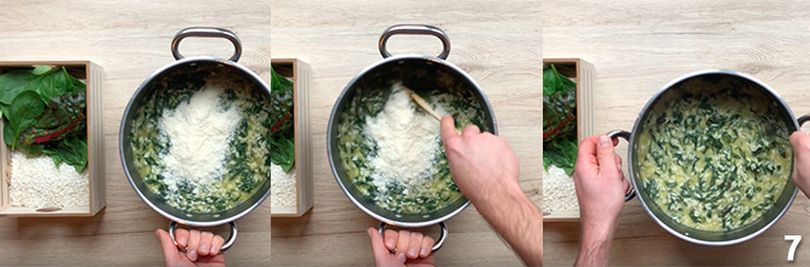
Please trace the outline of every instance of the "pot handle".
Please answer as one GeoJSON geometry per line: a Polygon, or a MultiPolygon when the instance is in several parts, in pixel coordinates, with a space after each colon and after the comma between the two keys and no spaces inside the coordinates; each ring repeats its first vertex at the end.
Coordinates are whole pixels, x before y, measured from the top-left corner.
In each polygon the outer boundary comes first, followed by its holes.
{"type": "MultiPolygon", "coordinates": [[[[438,225],[440,228],[440,235],[438,239],[432,248],[432,253],[434,253],[438,251],[443,245],[445,241],[448,234],[448,230],[446,224],[443,222],[439,222],[438,225]]],[[[380,222],[378,226],[378,230],[381,235],[384,235],[384,232],[387,226],[387,224],[383,222],[380,222]]]]}
{"type": "Polygon", "coordinates": [[[228,59],[231,61],[236,62],[240,59],[242,51],[241,43],[239,39],[235,34],[235,33],[227,29],[211,27],[189,27],[178,32],[171,43],[171,50],[174,57],[177,60],[183,59],[184,57],[179,51],[180,42],[184,39],[188,37],[217,38],[221,38],[226,39],[232,43],[234,47],[234,54],[228,59]]]}
{"type": "Polygon", "coordinates": [[[442,42],[443,48],[442,52],[437,57],[444,60],[448,57],[451,48],[449,39],[445,32],[437,27],[429,25],[419,24],[397,24],[386,29],[381,36],[378,43],[379,51],[384,59],[393,55],[387,50],[387,40],[394,35],[400,34],[409,35],[431,35],[437,37],[442,42]]]}
{"type": "MultiPolygon", "coordinates": [[[[608,131],[607,136],[612,139],[610,140],[617,139],[616,141],[618,142],[618,138],[620,138],[624,139],[629,142],[631,135],[631,133],[626,131],[620,130],[614,130],[609,132],[608,131]]],[[[636,197],[636,190],[633,185],[632,183],[628,183],[629,187],[626,193],[625,194],[625,201],[628,201],[636,197]]]]}
{"type": "MultiPolygon", "coordinates": [[[[223,245],[220,251],[225,251],[232,247],[235,243],[237,236],[238,232],[236,223],[232,220],[229,224],[231,229],[231,233],[223,245]]],[[[168,231],[173,243],[177,246],[178,244],[175,237],[175,233],[178,223],[172,220],[169,226],[169,231],[168,231]]],[[[185,252],[185,249],[181,250],[185,252]]]]}
{"type": "Polygon", "coordinates": [[[798,122],[800,127],[806,122],[810,121],[810,114],[802,116],[797,119],[798,122]]]}

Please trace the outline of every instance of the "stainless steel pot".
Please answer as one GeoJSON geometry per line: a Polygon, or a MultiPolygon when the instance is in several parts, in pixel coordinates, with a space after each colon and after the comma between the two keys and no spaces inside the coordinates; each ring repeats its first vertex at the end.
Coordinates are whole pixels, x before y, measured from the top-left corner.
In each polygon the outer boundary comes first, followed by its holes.
{"type": "MultiPolygon", "coordinates": [[[[378,229],[381,233],[388,224],[400,227],[415,228],[438,224],[441,229],[440,235],[432,251],[438,250],[444,244],[447,234],[447,228],[444,222],[459,213],[469,205],[469,201],[463,197],[447,206],[429,214],[407,215],[400,214],[381,208],[362,195],[347,176],[339,154],[337,136],[339,115],[346,109],[349,101],[354,97],[357,87],[373,79],[380,80],[393,80],[402,77],[398,69],[410,70],[428,73],[423,77],[439,77],[436,74],[453,79],[464,85],[482,103],[487,127],[497,134],[495,117],[487,98],[477,84],[466,72],[449,62],[445,61],[450,51],[450,43],[448,37],[441,29],[426,25],[395,25],[385,30],[379,41],[379,50],[383,59],[373,64],[362,71],[349,82],[336,101],[330,116],[327,133],[327,150],[330,166],[338,184],[346,195],[356,206],[369,215],[380,221],[378,229]],[[398,34],[413,35],[431,35],[440,39],[443,45],[443,50],[438,57],[434,57],[419,55],[402,55],[392,56],[386,49],[387,40],[392,36],[398,34]]],[[[437,85],[435,79],[417,79],[413,81],[421,88],[443,88],[437,85]]]]}
{"type": "Polygon", "coordinates": [[[790,132],[798,130],[801,124],[810,120],[810,116],[803,116],[797,120],[785,102],[768,86],[750,75],[728,70],[705,70],[687,74],[676,79],[667,84],[655,95],[650,99],[641,111],[631,132],[616,130],[609,132],[608,136],[612,138],[622,138],[629,142],[628,154],[630,175],[632,187],[625,196],[625,200],[628,201],[637,195],[643,207],[656,223],[672,234],[682,239],[693,243],[710,246],[720,246],[737,244],[752,239],[774,225],[787,211],[792,203],[797,191],[795,185],[790,181],[791,177],[785,177],[786,187],[778,198],[776,204],[756,222],[728,232],[720,232],[697,230],[675,222],[655,205],[648,193],[640,187],[641,183],[636,165],[636,155],[638,148],[638,139],[640,135],[634,134],[641,132],[643,123],[652,110],[663,107],[666,103],[668,98],[680,93],[677,86],[687,81],[699,79],[710,81],[720,78],[727,78],[744,85],[751,90],[756,90],[778,106],[781,111],[781,115],[790,132]]]}
{"type": "Polygon", "coordinates": [[[163,67],[149,76],[139,87],[129,102],[123,115],[119,132],[120,156],[124,170],[132,187],[144,202],[157,212],[172,221],[169,227],[169,232],[176,245],[174,234],[177,223],[197,227],[211,227],[226,224],[230,225],[231,233],[221,249],[226,250],[234,245],[237,237],[237,227],[235,221],[258,207],[270,194],[270,179],[266,180],[259,190],[242,203],[230,209],[214,214],[194,214],[173,207],[163,202],[160,197],[151,192],[134,165],[129,134],[134,114],[144,105],[147,98],[153,92],[157,90],[168,90],[160,81],[172,79],[186,79],[190,77],[202,77],[207,70],[216,69],[220,71],[225,71],[242,79],[249,81],[263,94],[269,98],[270,94],[268,85],[254,73],[247,68],[237,63],[241,55],[242,50],[240,41],[234,33],[226,29],[199,27],[192,27],[180,31],[175,37],[171,45],[171,51],[176,61],[163,67]],[[184,58],[178,49],[181,41],[188,37],[221,38],[229,40],[234,46],[235,52],[228,60],[211,57],[194,57],[184,58]]]}

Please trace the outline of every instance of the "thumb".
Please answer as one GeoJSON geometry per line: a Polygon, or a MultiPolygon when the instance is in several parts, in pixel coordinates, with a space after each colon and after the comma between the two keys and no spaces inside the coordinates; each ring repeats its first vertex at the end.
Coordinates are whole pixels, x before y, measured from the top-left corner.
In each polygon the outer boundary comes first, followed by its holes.
{"type": "Polygon", "coordinates": [[[614,172],[618,172],[618,167],[614,158],[614,147],[611,139],[607,135],[603,135],[598,137],[597,144],[597,157],[599,168],[600,173],[605,171],[614,172]]]}
{"type": "Polygon", "coordinates": [[[373,255],[378,263],[379,262],[385,259],[390,256],[389,250],[385,247],[382,235],[374,228],[370,228],[367,230],[371,243],[373,255]]]}
{"type": "Polygon", "coordinates": [[[808,149],[807,147],[802,145],[807,141],[803,141],[808,137],[805,134],[799,131],[797,131],[790,135],[790,141],[797,156],[801,155],[804,151],[808,149]]]}
{"type": "MultiPolygon", "coordinates": [[[[810,150],[810,137],[802,132],[797,131],[790,135],[790,141],[792,145],[794,153],[795,162],[804,162],[804,158],[808,156],[807,154],[810,150]]],[[[794,164],[794,167],[798,167],[798,164],[794,164]]]]}
{"type": "Polygon", "coordinates": [[[455,136],[458,136],[457,129],[456,131],[454,120],[451,115],[446,115],[442,118],[441,123],[441,137],[442,141],[446,144],[448,139],[455,136]]]}
{"type": "Polygon", "coordinates": [[[159,229],[155,232],[158,238],[162,248],[165,264],[167,266],[174,266],[175,260],[179,254],[178,250],[176,246],[171,239],[169,235],[164,229],[159,229]]]}

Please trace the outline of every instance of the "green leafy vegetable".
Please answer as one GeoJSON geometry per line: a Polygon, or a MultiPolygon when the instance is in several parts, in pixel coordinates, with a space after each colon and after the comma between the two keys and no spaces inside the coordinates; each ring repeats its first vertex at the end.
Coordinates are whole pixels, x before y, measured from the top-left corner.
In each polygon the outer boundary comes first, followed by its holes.
{"type": "Polygon", "coordinates": [[[43,150],[43,152],[51,157],[57,166],[64,162],[74,167],[77,172],[81,172],[87,167],[87,144],[85,140],[74,136],[74,137],[58,143],[55,147],[43,150]]]}
{"type": "Polygon", "coordinates": [[[66,68],[49,66],[36,66],[31,69],[14,70],[0,75],[0,115],[7,121],[4,130],[4,143],[8,145],[13,149],[18,149],[30,155],[35,156],[44,154],[50,156],[58,167],[62,163],[67,163],[81,172],[86,168],[87,162],[86,127],[86,87],[84,83],[69,74],[66,68]]]}
{"type": "Polygon", "coordinates": [[[286,173],[293,169],[295,156],[294,134],[293,121],[294,123],[293,92],[293,82],[277,73],[271,66],[271,110],[270,114],[271,128],[271,147],[270,151],[271,155],[271,162],[282,167],[286,173]]]}
{"type": "Polygon", "coordinates": [[[52,66],[44,65],[38,65],[37,67],[36,65],[32,71],[33,76],[34,75],[42,75],[47,73],[51,71],[53,68],[52,66]]]}
{"type": "Polygon", "coordinates": [[[11,104],[6,117],[9,122],[8,128],[9,126],[12,130],[12,137],[11,142],[12,149],[14,149],[22,132],[27,129],[33,126],[37,123],[37,117],[43,113],[45,104],[39,99],[39,95],[35,92],[31,91],[25,91],[16,96],[11,104]]]}
{"type": "Polygon", "coordinates": [[[294,165],[295,147],[293,142],[289,139],[282,139],[278,140],[271,140],[271,151],[276,151],[276,153],[271,153],[271,163],[278,165],[285,171],[290,171],[294,165]]]}
{"type": "Polygon", "coordinates": [[[0,103],[6,105],[10,105],[15,97],[19,94],[24,91],[28,88],[28,84],[34,79],[34,75],[30,71],[24,70],[16,70],[0,75],[0,103]]]}
{"type": "Polygon", "coordinates": [[[555,65],[551,64],[544,68],[543,75],[543,157],[544,167],[548,168],[552,165],[556,166],[565,170],[567,174],[572,175],[577,153],[576,112],[576,84],[570,79],[564,76],[558,72],[555,65]]]}
{"type": "Polygon", "coordinates": [[[653,204],[672,221],[692,229],[704,231],[729,233],[759,222],[769,214],[782,208],[777,200],[793,191],[786,191],[793,167],[793,153],[789,139],[791,122],[784,120],[783,109],[756,85],[741,83],[736,78],[724,77],[714,77],[710,79],[690,79],[675,86],[645,113],[634,150],[638,157],[636,175],[644,192],[649,195],[653,204]]]}
{"type": "Polygon", "coordinates": [[[578,148],[576,135],[568,135],[564,137],[555,138],[548,142],[544,142],[543,153],[544,168],[548,169],[552,165],[556,166],[564,170],[570,176],[573,172],[577,155],[577,150],[578,148]]]}

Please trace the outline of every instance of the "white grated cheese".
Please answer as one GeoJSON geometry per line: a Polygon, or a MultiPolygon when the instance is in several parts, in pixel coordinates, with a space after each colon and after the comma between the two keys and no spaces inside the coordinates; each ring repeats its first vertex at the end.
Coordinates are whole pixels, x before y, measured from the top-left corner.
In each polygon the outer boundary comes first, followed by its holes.
{"type": "Polygon", "coordinates": [[[57,168],[49,156],[29,157],[21,152],[13,151],[11,157],[10,200],[12,207],[41,208],[87,207],[89,200],[89,185],[87,172],[80,174],[71,166],[63,163],[57,168]]]}
{"type": "Polygon", "coordinates": [[[579,211],[574,182],[572,178],[566,174],[564,170],[553,165],[549,167],[549,172],[543,171],[543,211],[549,213],[567,211],[579,211]]]}
{"type": "Polygon", "coordinates": [[[218,177],[222,177],[229,146],[229,141],[240,123],[241,117],[241,112],[237,106],[220,100],[224,98],[224,89],[217,84],[207,84],[199,91],[194,93],[188,102],[181,103],[174,110],[165,112],[159,120],[159,125],[171,144],[167,153],[160,155],[161,159],[165,164],[165,182],[171,192],[176,193],[178,182],[185,180],[197,185],[208,185],[217,181],[218,177]]]}
{"type": "MultiPolygon", "coordinates": [[[[410,186],[420,183],[428,177],[425,173],[431,170],[439,146],[440,124],[433,118],[424,112],[417,112],[417,107],[403,88],[402,84],[397,83],[383,110],[374,117],[366,118],[365,131],[367,135],[378,147],[377,154],[369,158],[370,165],[376,172],[373,183],[384,196],[388,190],[388,185],[397,182],[410,186]]],[[[447,112],[440,106],[435,106],[436,112],[443,115],[447,112]]],[[[405,193],[409,192],[406,185],[405,193]]]]}
{"type": "Polygon", "coordinates": [[[292,207],[296,207],[296,182],[294,169],[287,173],[278,165],[271,163],[271,208],[292,207]]]}

